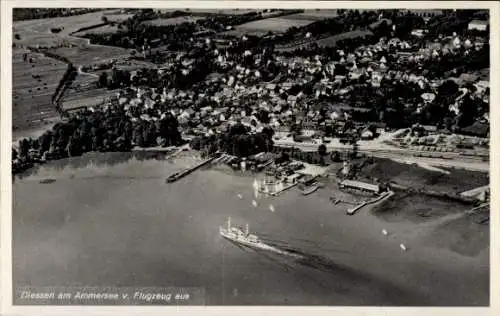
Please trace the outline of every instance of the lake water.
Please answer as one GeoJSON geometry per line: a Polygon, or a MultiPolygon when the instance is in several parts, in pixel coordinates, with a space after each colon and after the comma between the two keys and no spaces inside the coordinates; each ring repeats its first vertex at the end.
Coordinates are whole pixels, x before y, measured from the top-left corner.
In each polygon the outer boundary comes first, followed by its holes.
{"type": "Polygon", "coordinates": [[[20,286],[171,286],[204,288],[206,305],[418,305],[487,305],[489,301],[489,246],[476,257],[466,257],[441,246],[435,246],[422,242],[424,236],[434,228],[431,224],[387,223],[363,210],[353,216],[345,215],[346,205],[333,205],[329,200],[333,190],[326,188],[304,197],[294,188],[275,198],[259,197],[257,207],[252,206],[254,176],[235,176],[232,172],[212,169],[199,170],[175,183],[164,183],[168,175],[195,162],[193,158],[183,157],[170,161],[161,159],[140,159],[127,154],[93,154],[89,156],[49,163],[15,180],[13,184],[13,236],[14,284],[20,286]],[[236,225],[249,224],[251,231],[278,245],[299,249],[304,255],[316,258],[314,263],[239,247],[219,237],[219,226],[225,224],[228,215],[236,225]],[[398,245],[404,240],[409,246],[409,251],[402,253],[398,245]],[[43,184],[39,182],[48,177],[56,182],[43,184]],[[386,237],[379,232],[386,228],[390,233],[386,237]],[[276,208],[274,212],[269,210],[270,203],[276,208]]]}

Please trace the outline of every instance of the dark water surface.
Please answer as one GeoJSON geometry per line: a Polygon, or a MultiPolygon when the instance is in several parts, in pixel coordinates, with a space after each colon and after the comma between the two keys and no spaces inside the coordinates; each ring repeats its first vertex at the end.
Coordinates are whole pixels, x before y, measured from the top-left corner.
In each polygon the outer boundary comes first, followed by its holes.
{"type": "Polygon", "coordinates": [[[463,256],[442,246],[434,246],[421,240],[434,228],[431,224],[387,223],[364,210],[354,216],[345,216],[345,205],[334,205],[328,200],[332,192],[326,188],[306,197],[292,190],[276,198],[259,198],[257,208],[251,205],[253,176],[244,177],[209,169],[197,171],[175,183],[167,184],[164,179],[175,171],[195,162],[190,156],[169,161],[158,155],[154,157],[128,154],[93,154],[89,156],[54,162],[41,167],[16,179],[13,185],[13,230],[14,284],[20,286],[172,286],[205,288],[205,303],[211,305],[385,305],[440,306],[488,305],[489,263],[488,249],[473,257],[463,256]],[[306,259],[297,259],[239,247],[220,238],[218,228],[224,224],[229,215],[235,224],[249,224],[251,231],[278,246],[300,252],[306,259]],[[403,241],[408,243],[410,251],[402,253],[398,245],[403,241]],[[385,237],[379,232],[384,228],[392,233],[385,237]],[[268,211],[271,202],[277,211],[268,211]],[[44,179],[56,180],[39,183],[44,179]]]}

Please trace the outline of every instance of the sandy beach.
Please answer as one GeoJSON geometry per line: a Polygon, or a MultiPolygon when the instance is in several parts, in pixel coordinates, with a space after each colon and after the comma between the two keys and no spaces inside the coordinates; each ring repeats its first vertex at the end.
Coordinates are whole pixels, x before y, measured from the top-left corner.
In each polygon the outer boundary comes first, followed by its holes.
{"type": "MultiPolygon", "coordinates": [[[[294,188],[275,198],[259,197],[257,207],[252,206],[254,176],[234,176],[230,172],[212,169],[199,170],[175,183],[165,184],[165,178],[172,173],[196,162],[188,153],[172,160],[131,158],[123,154],[92,154],[88,156],[50,163],[16,179],[13,185],[13,233],[14,285],[157,286],[186,286],[203,287],[206,291],[205,303],[209,305],[228,304],[272,305],[276,304],[309,305],[485,306],[489,304],[489,225],[471,225],[460,207],[451,205],[449,211],[426,221],[413,221],[401,216],[389,219],[364,207],[353,216],[346,216],[346,204],[333,205],[328,199],[336,190],[328,186],[309,196],[303,196],[294,188]],[[320,258],[321,264],[310,264],[279,256],[241,249],[219,237],[218,229],[229,216],[238,225],[249,224],[251,231],[277,244],[298,249],[304,254],[320,258]],[[45,185],[39,181],[48,178],[56,181],[45,185]],[[403,242],[409,250],[404,253],[398,246],[403,242]],[[275,212],[269,211],[269,204],[274,204],[275,212]],[[380,232],[387,229],[387,237],[380,232]],[[478,251],[463,251],[472,248],[478,251]]],[[[439,208],[443,205],[426,199],[425,208],[439,208]]]]}

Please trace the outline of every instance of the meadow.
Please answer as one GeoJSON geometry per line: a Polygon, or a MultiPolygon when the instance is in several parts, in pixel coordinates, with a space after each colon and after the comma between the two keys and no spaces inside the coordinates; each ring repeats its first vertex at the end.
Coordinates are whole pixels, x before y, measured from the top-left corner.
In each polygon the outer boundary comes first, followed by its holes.
{"type": "Polygon", "coordinates": [[[23,49],[14,49],[12,57],[12,106],[13,112],[12,121],[14,135],[18,131],[24,129],[33,129],[45,125],[46,122],[57,117],[57,113],[51,101],[54,92],[67,67],[65,63],[46,57],[41,54],[35,54],[23,49]],[[22,57],[26,54],[26,62],[22,57]]]}

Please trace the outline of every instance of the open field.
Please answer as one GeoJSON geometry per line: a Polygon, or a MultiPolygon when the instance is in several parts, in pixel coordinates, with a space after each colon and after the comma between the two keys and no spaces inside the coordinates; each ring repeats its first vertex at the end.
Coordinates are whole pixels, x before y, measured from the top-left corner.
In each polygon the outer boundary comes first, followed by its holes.
{"type": "Polygon", "coordinates": [[[129,59],[131,60],[121,61],[117,62],[115,65],[118,69],[131,71],[136,70],[143,69],[141,68],[153,69],[157,69],[160,67],[159,66],[151,62],[144,60],[137,60],[129,59]]]}
{"type": "MultiPolygon", "coordinates": [[[[67,67],[64,63],[45,57],[40,54],[32,54],[22,48],[30,46],[52,47],[51,52],[67,58],[76,65],[90,65],[111,59],[121,59],[129,57],[128,50],[113,47],[94,45],[90,45],[87,39],[74,37],[69,34],[83,27],[87,27],[101,23],[103,14],[111,21],[118,21],[128,18],[131,14],[121,14],[116,9],[107,11],[91,13],[78,16],[20,21],[13,23],[13,34],[19,35],[13,37],[14,50],[13,55],[13,128],[14,138],[32,134],[59,119],[54,107],[51,102],[51,98],[67,67]],[[28,57],[34,57],[34,63],[23,62],[23,53],[29,53],[28,57]],[[51,28],[61,28],[61,32],[54,34],[50,33],[51,28]],[[70,47],[75,44],[79,47],[70,47]]],[[[95,80],[95,76],[82,74],[77,77],[73,89],[95,80]]],[[[84,104],[95,103],[96,94],[85,96],[81,100],[84,104]]],[[[67,96],[68,102],[79,103],[67,96]]],[[[103,92],[98,92],[99,100],[103,98],[103,92]]],[[[75,89],[68,94],[75,94],[75,89]]]]}
{"type": "Polygon", "coordinates": [[[158,26],[178,25],[186,22],[193,23],[197,21],[198,20],[203,19],[203,17],[197,16],[182,16],[178,17],[162,19],[149,20],[143,23],[158,26]]]}
{"type": "MultiPolygon", "coordinates": [[[[45,47],[49,47],[61,45],[68,46],[68,44],[83,45],[88,44],[88,40],[68,35],[84,27],[88,27],[102,23],[102,17],[106,16],[108,20],[118,22],[132,16],[131,14],[121,14],[116,10],[106,10],[108,11],[95,12],[76,16],[31,20],[19,21],[13,22],[13,34],[18,34],[21,39],[13,39],[14,43],[19,46],[34,46],[39,45],[45,47]],[[51,33],[51,28],[61,28],[60,32],[56,34],[51,33]]],[[[107,26],[102,29],[106,30],[107,26]]],[[[114,27],[109,26],[112,30],[114,27]]],[[[92,32],[92,29],[87,32],[92,32]]]]}
{"type": "Polygon", "coordinates": [[[104,11],[103,15],[109,20],[107,21],[120,22],[132,17],[134,15],[130,13],[121,13],[118,11],[104,11]]]}
{"type": "Polygon", "coordinates": [[[315,42],[321,47],[335,46],[337,41],[349,38],[363,37],[365,36],[372,35],[373,33],[369,31],[363,30],[354,30],[356,31],[352,31],[325,38],[317,41],[315,42]]]}
{"type": "Polygon", "coordinates": [[[302,13],[293,14],[293,15],[284,16],[282,17],[286,19],[299,20],[310,20],[317,21],[325,19],[332,18],[336,17],[338,14],[336,9],[326,9],[322,10],[306,10],[302,13]]]}
{"type": "Polygon", "coordinates": [[[22,31],[18,32],[14,32],[14,34],[19,34],[20,40],[13,38],[13,42],[16,46],[21,48],[26,47],[36,47],[37,45],[41,47],[54,47],[63,45],[64,46],[69,46],[70,44],[79,45],[85,45],[88,43],[88,39],[74,37],[70,36],[63,36],[47,33],[35,33],[27,31],[22,31]]]}
{"type": "Polygon", "coordinates": [[[51,101],[52,96],[67,67],[65,63],[46,57],[41,54],[34,54],[27,50],[18,49],[14,49],[12,59],[12,116],[13,130],[14,134],[23,129],[33,129],[45,125],[41,120],[50,121],[58,116],[51,101]],[[28,61],[23,61],[23,54],[27,54],[28,61]],[[29,58],[33,58],[33,63],[29,63],[29,58]]]}
{"type": "Polygon", "coordinates": [[[283,17],[277,17],[254,21],[243,24],[236,26],[234,31],[238,32],[241,34],[248,33],[246,34],[261,33],[266,33],[270,31],[278,33],[282,33],[291,27],[301,27],[310,24],[314,22],[314,20],[298,19],[292,19],[288,18],[281,16],[283,17]]]}
{"type": "Polygon", "coordinates": [[[343,33],[336,35],[315,40],[296,42],[291,43],[277,47],[278,50],[285,51],[293,50],[298,49],[303,47],[307,47],[313,43],[315,43],[320,47],[335,47],[337,42],[344,39],[368,36],[374,34],[370,31],[366,30],[356,30],[352,31],[343,33]]]}
{"type": "Polygon", "coordinates": [[[61,101],[62,107],[65,111],[66,110],[83,106],[93,106],[100,105],[104,100],[116,95],[117,90],[98,89],[93,89],[89,90],[83,91],[78,91],[70,90],[66,91],[61,101]]]}
{"type": "Polygon", "coordinates": [[[90,65],[113,60],[126,58],[130,56],[129,51],[125,49],[117,47],[96,45],[89,45],[91,46],[77,47],[63,47],[52,49],[49,51],[58,55],[63,56],[67,58],[76,66],[81,65],[90,65]]]}
{"type": "Polygon", "coordinates": [[[201,15],[199,16],[208,15],[241,15],[253,12],[260,11],[255,9],[244,9],[240,8],[232,9],[216,9],[204,8],[206,9],[200,8],[179,8],[177,9],[162,9],[156,10],[162,13],[169,13],[177,11],[182,11],[191,13],[195,15],[201,15]]]}
{"type": "Polygon", "coordinates": [[[198,9],[190,8],[188,9],[180,9],[181,11],[185,11],[190,12],[194,14],[211,14],[230,15],[241,15],[257,11],[258,10],[252,9],[204,9],[200,8],[198,9]]]}
{"type": "Polygon", "coordinates": [[[56,35],[63,36],[68,35],[76,31],[81,28],[88,27],[102,23],[102,17],[105,16],[112,21],[118,21],[126,19],[130,15],[126,14],[110,14],[117,11],[115,10],[96,12],[75,16],[43,19],[19,21],[13,22],[13,33],[19,32],[36,33],[42,33],[51,34],[50,31],[53,28],[61,28],[61,31],[56,35]]]}

